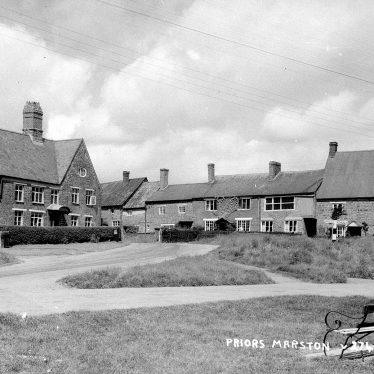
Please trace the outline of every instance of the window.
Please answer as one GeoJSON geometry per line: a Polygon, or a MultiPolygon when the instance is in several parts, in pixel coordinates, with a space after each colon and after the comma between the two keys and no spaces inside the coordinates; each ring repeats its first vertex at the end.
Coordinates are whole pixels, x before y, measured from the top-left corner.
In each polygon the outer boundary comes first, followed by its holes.
{"type": "Polygon", "coordinates": [[[94,194],[94,190],[88,189],[86,189],[86,205],[89,206],[96,205],[96,196],[92,195],[94,194]]]}
{"type": "Polygon", "coordinates": [[[160,224],[161,228],[173,229],[175,226],[175,224],[161,224],[161,226],[160,224]]]}
{"type": "Polygon", "coordinates": [[[79,188],[74,188],[73,186],[72,191],[72,203],[75,204],[79,204],[79,188]]]}
{"type": "Polygon", "coordinates": [[[273,210],[290,210],[294,209],[294,197],[271,197],[265,199],[265,209],[266,211],[273,210]]]}
{"type": "Polygon", "coordinates": [[[93,226],[93,217],[91,216],[85,216],[85,227],[89,227],[93,226]]]}
{"type": "Polygon", "coordinates": [[[159,210],[158,208],[159,211],[159,215],[165,215],[166,207],[164,206],[159,206],[159,210]]]}
{"type": "Polygon", "coordinates": [[[205,210],[208,211],[216,211],[217,209],[217,200],[213,199],[210,199],[205,201],[205,210]]]}
{"type": "Polygon", "coordinates": [[[24,202],[24,185],[15,184],[15,201],[18,202],[24,202]]]}
{"type": "Polygon", "coordinates": [[[133,215],[133,211],[131,210],[125,210],[124,212],[125,216],[132,216],[133,215]]]}
{"type": "Polygon", "coordinates": [[[346,232],[346,228],[345,225],[337,225],[337,237],[345,237],[346,232]]]}
{"type": "Polygon", "coordinates": [[[44,204],[44,187],[40,187],[34,186],[32,188],[32,203],[43,204],[44,204]]]}
{"type": "Polygon", "coordinates": [[[237,228],[236,226],[237,231],[244,232],[249,232],[250,230],[250,226],[251,218],[241,218],[236,220],[237,228]]]}
{"type": "Polygon", "coordinates": [[[87,170],[84,168],[80,168],[79,171],[79,176],[82,177],[86,177],[87,173],[87,170]]]}
{"type": "Polygon", "coordinates": [[[112,222],[112,226],[116,227],[120,226],[120,221],[118,220],[113,220],[112,222]]]}
{"type": "Polygon", "coordinates": [[[36,226],[38,227],[43,226],[43,213],[35,212],[31,212],[31,226],[36,226]]]}
{"type": "Polygon", "coordinates": [[[24,212],[20,210],[15,210],[14,213],[14,225],[17,226],[23,226],[24,212]]]}
{"type": "Polygon", "coordinates": [[[333,203],[332,205],[333,209],[338,209],[343,210],[344,208],[344,203],[333,203]]]}
{"type": "Polygon", "coordinates": [[[80,226],[79,225],[79,216],[77,215],[73,215],[69,216],[71,217],[71,226],[76,227],[80,226]]]}
{"type": "Polygon", "coordinates": [[[208,220],[208,219],[204,221],[205,225],[205,231],[214,231],[216,228],[216,219],[210,220],[208,220]]]}
{"type": "Polygon", "coordinates": [[[297,232],[297,221],[295,220],[289,220],[285,221],[285,232],[297,232]]]}
{"type": "Polygon", "coordinates": [[[186,206],[184,203],[183,205],[179,205],[178,208],[178,213],[181,214],[185,214],[186,212],[186,206]]]}
{"type": "Polygon", "coordinates": [[[59,190],[55,189],[51,189],[51,204],[59,204],[59,190]]]}
{"type": "Polygon", "coordinates": [[[251,199],[249,198],[240,198],[239,201],[239,209],[248,210],[249,210],[251,205],[250,202],[251,204],[251,199]]]}
{"type": "Polygon", "coordinates": [[[271,220],[262,220],[261,223],[261,232],[272,232],[273,230],[273,221],[271,220]]]}

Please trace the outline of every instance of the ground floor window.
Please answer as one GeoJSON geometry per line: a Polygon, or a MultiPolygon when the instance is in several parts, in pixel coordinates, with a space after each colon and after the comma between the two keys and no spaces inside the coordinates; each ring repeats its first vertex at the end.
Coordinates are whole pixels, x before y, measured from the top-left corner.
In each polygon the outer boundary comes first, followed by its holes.
{"type": "Polygon", "coordinates": [[[93,217],[91,216],[85,216],[85,227],[89,227],[93,226],[93,217]]]}
{"type": "Polygon", "coordinates": [[[273,221],[271,220],[264,220],[262,221],[261,222],[261,232],[272,232],[273,230],[273,221]]]}
{"type": "Polygon", "coordinates": [[[237,219],[236,222],[236,227],[237,231],[244,232],[248,232],[250,231],[250,227],[251,219],[249,218],[244,218],[242,219],[237,219]]]}
{"type": "Polygon", "coordinates": [[[75,227],[79,226],[79,216],[77,215],[71,215],[71,226],[75,227]]]}
{"type": "Polygon", "coordinates": [[[31,212],[31,226],[36,226],[38,227],[43,226],[43,213],[35,212],[31,212]]]}
{"type": "Polygon", "coordinates": [[[161,228],[172,229],[175,227],[175,224],[161,224],[161,228]]]}
{"type": "Polygon", "coordinates": [[[285,223],[285,232],[297,232],[297,220],[286,220],[285,223]]]}
{"type": "Polygon", "coordinates": [[[337,237],[345,237],[346,233],[346,226],[344,225],[337,225],[337,237]]]}
{"type": "Polygon", "coordinates": [[[216,228],[216,220],[206,220],[204,221],[205,225],[205,231],[214,231],[216,228]]]}
{"type": "Polygon", "coordinates": [[[112,222],[112,226],[118,227],[119,225],[120,227],[120,221],[118,220],[113,220],[112,222]]]}
{"type": "Polygon", "coordinates": [[[14,225],[17,226],[23,226],[24,212],[20,210],[15,210],[14,213],[14,225]]]}

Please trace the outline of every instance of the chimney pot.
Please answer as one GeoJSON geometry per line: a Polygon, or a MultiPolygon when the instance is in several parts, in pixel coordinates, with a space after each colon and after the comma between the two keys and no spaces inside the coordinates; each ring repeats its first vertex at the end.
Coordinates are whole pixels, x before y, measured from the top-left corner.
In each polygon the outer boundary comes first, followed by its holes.
{"type": "Polygon", "coordinates": [[[269,179],[271,180],[275,178],[281,171],[281,163],[274,161],[270,161],[269,164],[269,179]]]}
{"type": "Polygon", "coordinates": [[[209,163],[208,166],[208,181],[209,183],[213,183],[215,180],[215,164],[213,163],[209,163]]]}
{"type": "Polygon", "coordinates": [[[123,183],[126,184],[128,183],[130,178],[129,179],[130,173],[129,171],[123,171],[123,183]]]}
{"type": "Polygon", "coordinates": [[[334,158],[338,148],[338,143],[336,142],[330,142],[329,145],[329,158],[334,158]]]}
{"type": "Polygon", "coordinates": [[[168,177],[169,169],[162,168],[164,169],[160,169],[160,188],[161,190],[166,188],[168,185],[168,177]]]}
{"type": "Polygon", "coordinates": [[[34,143],[43,143],[43,130],[42,126],[43,116],[43,112],[39,103],[31,101],[27,101],[23,109],[23,132],[29,135],[34,143]]]}

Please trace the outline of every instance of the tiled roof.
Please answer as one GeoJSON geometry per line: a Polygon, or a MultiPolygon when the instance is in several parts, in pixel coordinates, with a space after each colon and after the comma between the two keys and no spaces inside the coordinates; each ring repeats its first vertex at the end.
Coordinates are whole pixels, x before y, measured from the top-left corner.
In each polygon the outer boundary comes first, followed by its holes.
{"type": "Polygon", "coordinates": [[[124,208],[127,209],[131,209],[144,208],[145,206],[145,201],[155,192],[159,189],[160,182],[159,184],[158,180],[157,182],[144,182],[141,186],[127,202],[124,208]]]}
{"type": "Polygon", "coordinates": [[[273,180],[269,180],[267,173],[259,174],[228,175],[224,176],[216,176],[215,183],[202,183],[190,184],[170,185],[164,190],[155,192],[148,200],[153,202],[164,201],[180,201],[201,198],[239,196],[260,196],[314,193],[320,184],[323,174],[323,170],[314,170],[312,171],[288,172],[281,172],[273,180]]]}
{"type": "Polygon", "coordinates": [[[145,177],[141,178],[130,179],[128,183],[124,183],[123,180],[119,181],[105,183],[101,184],[102,190],[102,206],[114,206],[123,205],[134,193],[140,186],[143,182],[147,180],[145,177]]]}
{"type": "Polygon", "coordinates": [[[367,151],[337,152],[334,158],[328,158],[325,169],[323,182],[317,194],[317,199],[333,199],[356,198],[374,198],[374,149],[367,151]]]}
{"type": "Polygon", "coordinates": [[[0,129],[0,175],[54,184],[60,184],[67,171],[74,156],[78,148],[82,141],[82,139],[55,141],[45,139],[43,145],[38,144],[34,144],[28,135],[0,129]]]}

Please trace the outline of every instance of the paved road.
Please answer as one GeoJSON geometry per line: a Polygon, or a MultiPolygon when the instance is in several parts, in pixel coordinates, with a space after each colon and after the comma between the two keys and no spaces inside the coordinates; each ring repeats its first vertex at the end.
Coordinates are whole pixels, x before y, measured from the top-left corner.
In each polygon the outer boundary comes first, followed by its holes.
{"type": "Polygon", "coordinates": [[[180,244],[137,243],[122,248],[73,256],[51,256],[28,259],[23,263],[0,268],[0,312],[27,313],[31,315],[58,313],[74,310],[90,310],[123,309],[162,306],[219,301],[224,300],[236,300],[256,297],[309,294],[333,296],[361,295],[374,298],[374,281],[366,280],[351,280],[346,284],[322,285],[303,282],[270,273],[267,273],[278,283],[267,285],[239,286],[155,288],[139,289],[135,288],[92,290],[69,289],[57,284],[56,280],[66,275],[95,268],[100,268],[108,266],[132,266],[136,264],[153,263],[185,255],[194,255],[207,253],[215,247],[208,245],[180,244]]]}

